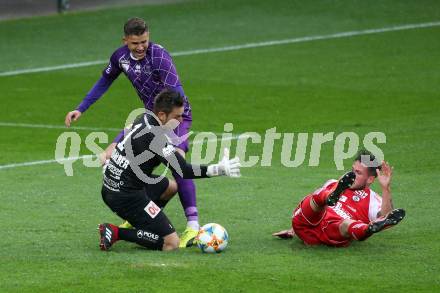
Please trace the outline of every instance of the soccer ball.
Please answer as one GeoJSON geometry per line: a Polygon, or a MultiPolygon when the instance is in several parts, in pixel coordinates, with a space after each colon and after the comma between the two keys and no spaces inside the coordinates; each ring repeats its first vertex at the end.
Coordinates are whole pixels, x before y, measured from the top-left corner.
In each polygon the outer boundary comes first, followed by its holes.
{"type": "Polygon", "coordinates": [[[219,253],[223,251],[227,246],[229,238],[227,231],[220,225],[215,223],[209,223],[200,228],[199,232],[195,239],[197,245],[201,250],[202,252],[209,253],[219,253]]]}

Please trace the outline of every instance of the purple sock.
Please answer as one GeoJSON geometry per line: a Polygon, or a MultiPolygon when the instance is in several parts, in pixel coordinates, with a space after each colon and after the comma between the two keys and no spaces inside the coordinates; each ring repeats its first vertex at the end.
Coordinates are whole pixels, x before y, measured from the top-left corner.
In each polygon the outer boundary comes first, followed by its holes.
{"type": "Polygon", "coordinates": [[[198,213],[196,203],[196,190],[194,182],[192,179],[184,179],[177,174],[173,173],[175,179],[178,186],[178,192],[182,207],[183,207],[187,221],[198,221],[198,213]]]}

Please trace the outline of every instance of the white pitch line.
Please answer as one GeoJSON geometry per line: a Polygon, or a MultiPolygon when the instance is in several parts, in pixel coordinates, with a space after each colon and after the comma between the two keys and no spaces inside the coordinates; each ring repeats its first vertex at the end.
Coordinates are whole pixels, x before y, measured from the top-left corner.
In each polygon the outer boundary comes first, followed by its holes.
{"type": "MultiPolygon", "coordinates": [[[[113,128],[97,127],[79,126],[75,126],[67,127],[63,125],[38,124],[23,123],[7,122],[0,122],[0,127],[14,127],[31,128],[54,129],[61,129],[66,131],[73,130],[79,130],[102,131],[111,131],[118,132],[122,131],[122,127],[120,128],[113,128]]],[[[196,135],[200,133],[211,133],[217,136],[221,136],[224,134],[222,133],[203,131],[190,131],[196,135]]],[[[239,136],[235,135],[231,138],[233,139],[239,136]]],[[[248,137],[247,135],[242,137],[248,137]]],[[[207,141],[213,141],[211,139],[207,141]]]]}
{"type": "Polygon", "coordinates": [[[63,125],[58,125],[36,124],[20,123],[6,122],[0,122],[0,127],[14,127],[33,128],[54,129],[62,129],[67,131],[70,130],[81,130],[102,131],[118,131],[118,132],[122,130],[122,128],[112,128],[98,127],[76,126],[72,126],[69,128],[63,125]]]}
{"type": "MultiPolygon", "coordinates": [[[[342,38],[363,35],[414,29],[440,26],[440,21],[433,22],[395,26],[382,28],[342,32],[328,35],[318,35],[287,39],[245,44],[239,45],[205,49],[201,49],[171,53],[174,56],[183,56],[219,52],[240,50],[244,49],[279,45],[314,41],[319,40],[342,38]]],[[[72,68],[83,67],[107,63],[107,60],[98,60],[94,61],[77,63],[60,65],[56,66],[17,70],[4,72],[0,72],[0,76],[10,76],[31,73],[51,71],[72,68]]],[[[46,128],[67,129],[63,126],[16,123],[0,122],[0,126],[26,127],[39,128],[46,128]]],[[[0,165],[0,169],[12,168],[17,167],[44,164],[58,162],[55,160],[42,160],[4,165],[0,165]]],[[[115,128],[77,127],[72,127],[71,129],[100,130],[119,131],[115,128]]],[[[63,160],[75,160],[94,155],[89,155],[85,156],[69,158],[63,160]]],[[[235,136],[231,139],[236,139],[240,136],[235,136]]]]}
{"type": "Polygon", "coordinates": [[[3,72],[0,73],[0,76],[11,76],[23,74],[34,73],[52,71],[65,69],[74,68],[85,67],[95,65],[103,64],[109,61],[107,60],[95,60],[97,61],[84,62],[68,64],[59,65],[55,66],[43,67],[27,69],[23,69],[11,71],[3,72]]]}
{"type": "MultiPolygon", "coordinates": [[[[387,32],[407,30],[432,27],[440,26],[440,21],[432,22],[413,24],[400,25],[375,29],[357,30],[324,35],[316,35],[278,40],[252,43],[213,48],[198,49],[185,51],[171,52],[171,56],[185,56],[229,51],[233,51],[252,48],[299,43],[330,39],[344,38],[363,35],[384,33],[387,32]]],[[[83,67],[107,63],[109,60],[97,60],[93,61],[76,63],[53,66],[36,68],[14,70],[12,71],[0,72],[0,76],[11,76],[23,74],[52,71],[73,68],[83,67]]]]}
{"type": "MultiPolygon", "coordinates": [[[[13,168],[30,166],[56,163],[60,163],[68,161],[73,161],[86,158],[92,158],[97,156],[95,155],[84,155],[82,156],[70,157],[57,160],[54,159],[50,160],[45,160],[33,161],[17,163],[8,164],[4,165],[0,165],[0,170],[5,169],[9,169],[13,168]]],[[[223,140],[220,138],[216,138],[218,139],[212,139],[196,141],[190,142],[190,145],[204,143],[205,141],[209,142],[223,140]]],[[[250,136],[246,135],[234,135],[231,137],[223,139],[225,141],[231,140],[236,140],[240,138],[247,138],[250,136]]]]}
{"type": "Polygon", "coordinates": [[[84,156],[70,157],[61,159],[57,161],[58,160],[46,160],[34,161],[18,163],[14,163],[5,165],[0,165],[0,170],[5,169],[20,167],[36,165],[48,164],[58,162],[72,161],[85,158],[89,158],[96,157],[93,155],[82,155],[84,156]]]}

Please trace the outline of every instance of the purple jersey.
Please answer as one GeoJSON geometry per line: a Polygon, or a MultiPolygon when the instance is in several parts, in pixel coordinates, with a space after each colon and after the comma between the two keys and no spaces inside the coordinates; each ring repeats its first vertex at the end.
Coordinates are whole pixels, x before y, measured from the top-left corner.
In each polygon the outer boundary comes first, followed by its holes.
{"type": "Polygon", "coordinates": [[[184,109],[183,118],[186,120],[192,120],[191,115],[191,108],[188,99],[185,95],[177,73],[171,57],[167,51],[162,46],[150,42],[144,59],[138,60],[132,56],[127,46],[120,47],[111,56],[110,61],[107,67],[102,73],[101,78],[83,100],[77,109],[82,112],[86,111],[92,104],[102,96],[122,71],[125,74],[135,88],[144,105],[146,109],[153,110],[153,104],[155,96],[165,88],[170,88],[180,92],[184,98],[184,109]]]}

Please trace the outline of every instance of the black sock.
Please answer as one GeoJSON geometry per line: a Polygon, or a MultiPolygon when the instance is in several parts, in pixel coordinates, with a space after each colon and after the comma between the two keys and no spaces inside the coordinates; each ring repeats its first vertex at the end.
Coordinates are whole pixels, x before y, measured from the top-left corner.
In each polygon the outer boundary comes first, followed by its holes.
{"type": "Polygon", "coordinates": [[[127,241],[136,243],[142,246],[152,250],[162,250],[164,241],[162,237],[152,232],[145,230],[137,229],[133,229],[119,228],[119,239],[127,241]]]}

